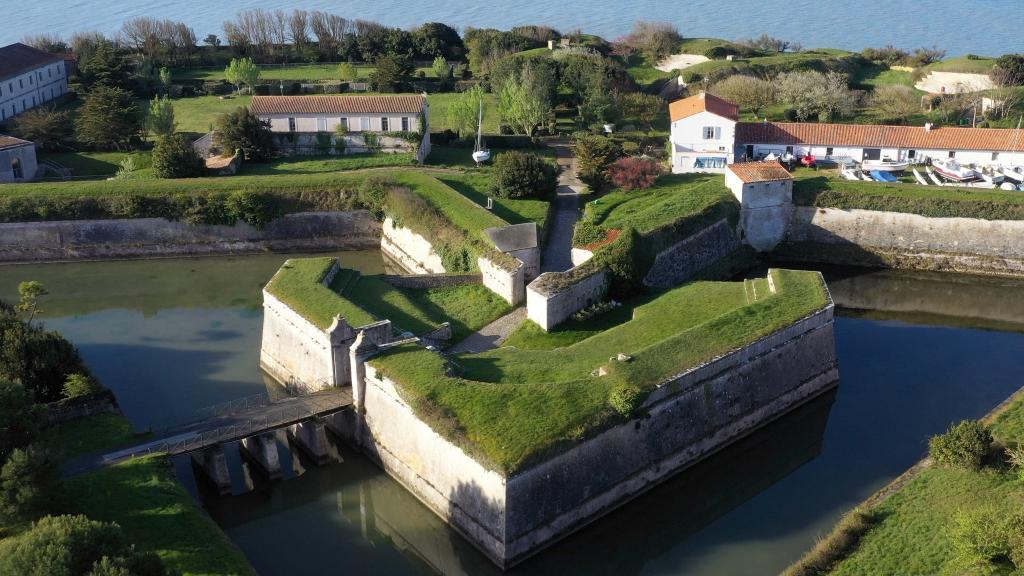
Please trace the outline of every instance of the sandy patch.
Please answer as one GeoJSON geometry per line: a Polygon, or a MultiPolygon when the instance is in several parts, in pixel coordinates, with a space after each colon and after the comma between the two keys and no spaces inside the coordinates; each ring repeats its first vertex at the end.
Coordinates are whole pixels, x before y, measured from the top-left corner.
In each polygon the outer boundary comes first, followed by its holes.
{"type": "Polygon", "coordinates": [[[996,88],[990,77],[984,74],[945,72],[936,71],[931,73],[916,84],[914,88],[933,94],[958,94],[982,91],[996,88]]]}
{"type": "Polygon", "coordinates": [[[706,56],[689,54],[678,54],[667,57],[656,65],[655,68],[664,72],[670,72],[674,70],[681,70],[709,60],[706,56]]]}

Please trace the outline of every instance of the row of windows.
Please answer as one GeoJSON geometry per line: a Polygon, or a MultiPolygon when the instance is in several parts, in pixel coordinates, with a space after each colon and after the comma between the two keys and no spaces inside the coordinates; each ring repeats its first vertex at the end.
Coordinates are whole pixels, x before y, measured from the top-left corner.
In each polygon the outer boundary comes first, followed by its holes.
{"type": "MultiPolygon", "coordinates": [[[[12,81],[8,83],[8,91],[13,94],[14,90],[14,82],[12,81]]],[[[19,89],[24,89],[24,78],[18,78],[19,89]]],[[[53,71],[51,67],[46,70],[49,79],[52,79],[53,75],[53,71]]],[[[40,82],[44,81],[41,69],[36,74],[40,82]]],[[[28,76],[30,86],[34,85],[33,74],[28,76]]],[[[0,96],[3,96],[3,86],[0,84],[0,96]]]]}
{"type": "MultiPolygon", "coordinates": [[[[343,117],[339,117],[338,122],[344,130],[357,130],[365,131],[370,130],[370,117],[359,117],[359,124],[358,128],[349,126],[349,118],[343,117]]],[[[317,131],[322,132],[326,132],[328,119],[323,117],[317,117],[317,131]]],[[[381,131],[391,131],[390,118],[386,117],[380,117],[381,131]]],[[[401,117],[401,131],[409,131],[410,127],[410,119],[407,117],[401,117]]],[[[297,130],[296,125],[296,118],[288,117],[289,131],[294,132],[297,130]]]]}
{"type": "MultiPolygon", "coordinates": [[[[35,94],[31,98],[31,105],[29,105],[29,101],[26,97],[21,100],[21,110],[16,110],[16,103],[12,102],[10,106],[10,114],[5,107],[0,106],[0,120],[5,120],[9,117],[12,117],[20,111],[22,112],[28,109],[35,107],[38,103],[35,94]]],[[[42,93],[44,97],[43,102],[51,100],[55,97],[54,88],[51,87],[42,93]]]]}

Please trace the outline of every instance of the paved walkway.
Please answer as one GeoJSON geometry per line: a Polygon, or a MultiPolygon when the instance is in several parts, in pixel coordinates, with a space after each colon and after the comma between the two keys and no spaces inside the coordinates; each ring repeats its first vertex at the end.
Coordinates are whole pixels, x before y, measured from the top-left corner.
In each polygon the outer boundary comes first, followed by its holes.
{"type": "Polygon", "coordinates": [[[564,271],[572,268],[571,254],[574,225],[581,216],[579,194],[585,188],[577,175],[577,161],[574,155],[571,142],[567,141],[554,141],[547,144],[555,149],[557,162],[561,169],[555,202],[556,209],[542,257],[541,272],[564,271]]]}
{"type": "Polygon", "coordinates": [[[483,328],[447,350],[449,354],[472,353],[479,353],[500,347],[508,337],[527,317],[527,310],[525,306],[521,306],[510,313],[489,324],[483,328]]]}

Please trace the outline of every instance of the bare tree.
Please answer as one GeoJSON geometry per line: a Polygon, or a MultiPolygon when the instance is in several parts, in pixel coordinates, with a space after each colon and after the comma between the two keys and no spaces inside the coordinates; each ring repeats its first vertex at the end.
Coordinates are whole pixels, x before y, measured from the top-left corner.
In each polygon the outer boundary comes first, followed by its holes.
{"type": "Polygon", "coordinates": [[[304,48],[309,42],[309,16],[307,11],[295,9],[289,20],[289,41],[297,48],[304,48]]]}
{"type": "Polygon", "coordinates": [[[57,53],[69,51],[69,46],[59,35],[51,33],[44,33],[40,34],[33,34],[22,36],[21,43],[46,52],[57,53]]]}
{"type": "Polygon", "coordinates": [[[756,77],[744,75],[733,75],[713,85],[708,92],[728,100],[757,115],[763,110],[775,102],[776,98],[776,90],[772,82],[756,77]]]}
{"type": "Polygon", "coordinates": [[[857,96],[848,88],[846,75],[835,72],[823,73],[812,71],[783,73],[776,80],[779,99],[793,107],[799,120],[807,120],[817,117],[818,121],[827,122],[850,115],[854,112],[857,104],[857,96]]]}
{"type": "Polygon", "coordinates": [[[883,85],[876,88],[872,93],[869,99],[869,104],[877,110],[882,119],[892,121],[905,121],[911,116],[921,111],[920,99],[911,87],[900,85],[883,85]]]}

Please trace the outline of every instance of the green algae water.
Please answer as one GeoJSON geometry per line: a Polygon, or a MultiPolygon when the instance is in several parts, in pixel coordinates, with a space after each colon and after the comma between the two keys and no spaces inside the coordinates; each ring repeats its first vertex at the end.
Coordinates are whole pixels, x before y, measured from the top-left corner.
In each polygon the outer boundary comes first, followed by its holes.
{"type": "MultiPolygon", "coordinates": [[[[1021,298],[1024,281],[912,272],[883,272],[841,269],[824,271],[839,309],[836,334],[841,380],[837,392],[819,398],[659,486],[652,491],[510,571],[514,574],[672,574],[757,575],[778,573],[828,531],[841,514],[906,469],[925,453],[928,438],[958,419],[980,417],[1024,384],[1024,309],[1021,298]]],[[[260,392],[266,388],[258,366],[261,323],[260,289],[287,256],[260,256],[7,266],[0,267],[0,298],[12,299],[19,280],[40,279],[52,293],[41,302],[45,324],[63,332],[78,346],[92,369],[116,392],[123,409],[138,428],[188,421],[204,406],[260,392]]],[[[285,480],[271,482],[262,479],[228,447],[235,495],[211,497],[187,465],[179,466],[181,480],[201,498],[209,512],[262,575],[347,574],[500,574],[497,569],[400,486],[363,457],[338,444],[336,463],[317,468],[280,443],[285,480]]],[[[383,269],[377,252],[339,253],[344,264],[372,274],[383,269]]]]}

